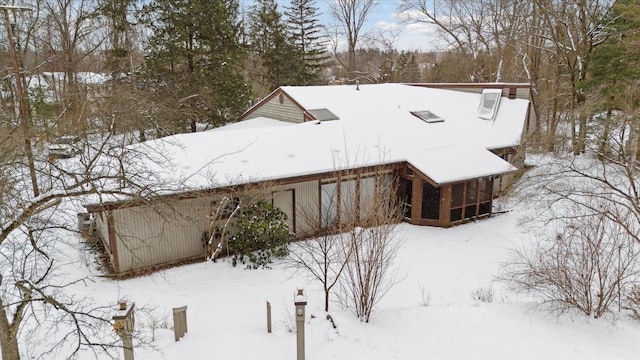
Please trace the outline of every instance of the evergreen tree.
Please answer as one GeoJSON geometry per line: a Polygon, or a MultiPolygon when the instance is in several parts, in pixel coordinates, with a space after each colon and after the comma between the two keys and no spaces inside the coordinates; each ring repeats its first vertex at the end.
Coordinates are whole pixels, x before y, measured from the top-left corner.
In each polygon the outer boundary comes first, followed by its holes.
{"type": "Polygon", "coordinates": [[[238,0],[154,0],[145,7],[145,22],[153,31],[147,50],[145,75],[147,80],[146,86],[151,87],[155,96],[156,103],[163,103],[166,107],[175,110],[169,117],[182,119],[190,124],[191,130],[195,131],[196,121],[217,125],[225,123],[237,117],[246,107],[250,98],[249,91],[242,75],[242,67],[246,54],[239,41],[238,0]]]}
{"type": "Polygon", "coordinates": [[[635,0],[617,0],[601,23],[610,25],[597,29],[607,34],[606,40],[598,45],[590,55],[589,60],[590,77],[584,83],[586,91],[585,95],[590,98],[591,109],[587,110],[593,113],[605,113],[606,117],[598,116],[600,128],[598,152],[600,156],[624,156],[634,160],[640,158],[640,121],[638,116],[640,107],[640,59],[640,11],[635,0]],[[624,129],[627,139],[624,145],[610,146],[610,137],[616,128],[624,129]],[[625,115],[618,117],[613,116],[614,110],[618,110],[625,115]]]}
{"type": "Polygon", "coordinates": [[[275,0],[258,0],[256,4],[252,6],[248,15],[248,39],[249,47],[254,57],[254,61],[258,66],[254,72],[253,78],[269,92],[282,85],[290,85],[295,84],[294,76],[298,58],[295,50],[288,40],[281,14],[278,10],[275,0]]]}
{"type": "Polygon", "coordinates": [[[300,58],[300,66],[296,71],[296,79],[298,85],[303,85],[318,84],[323,70],[328,64],[329,58],[325,48],[325,39],[321,32],[321,26],[318,19],[319,13],[314,0],[291,0],[291,5],[285,8],[285,13],[287,25],[287,31],[300,58]]]}
{"type": "Polygon", "coordinates": [[[603,31],[609,31],[609,35],[605,41],[597,46],[590,56],[590,78],[586,83],[587,87],[596,88],[609,99],[607,106],[613,109],[620,107],[615,102],[616,95],[622,93],[624,88],[631,82],[637,81],[640,77],[640,31],[640,10],[634,0],[619,0],[614,3],[611,11],[603,22],[612,24],[607,28],[599,29],[603,31]]]}

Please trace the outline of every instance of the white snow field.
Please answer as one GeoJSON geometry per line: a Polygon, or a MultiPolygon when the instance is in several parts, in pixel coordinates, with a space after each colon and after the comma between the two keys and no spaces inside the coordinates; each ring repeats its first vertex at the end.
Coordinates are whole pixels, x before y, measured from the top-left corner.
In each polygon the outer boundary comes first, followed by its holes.
{"type": "MultiPolygon", "coordinates": [[[[86,266],[86,261],[78,260],[67,265],[68,275],[80,277],[89,273],[96,281],[79,288],[78,293],[92,296],[97,303],[114,303],[123,297],[137,304],[136,329],[155,341],[148,345],[135,347],[135,360],[166,359],[296,359],[296,337],[294,329],[294,294],[296,287],[304,287],[308,297],[306,317],[306,359],[640,359],[640,323],[632,320],[623,312],[599,319],[590,319],[578,313],[569,313],[557,316],[541,309],[534,309],[532,300],[512,293],[494,279],[510,250],[532,240],[515,225],[523,211],[517,209],[489,219],[447,229],[400,224],[397,230],[403,241],[396,262],[398,282],[376,306],[369,323],[363,323],[334,300],[329,307],[337,328],[333,329],[323,309],[323,294],[319,283],[276,262],[272,269],[250,270],[231,266],[230,261],[204,262],[169,269],[138,278],[117,281],[100,277],[94,265],[86,266]],[[188,332],[178,343],[173,338],[172,307],[187,306],[188,332]],[[473,292],[492,289],[493,302],[481,302],[472,297],[473,292]],[[273,332],[268,335],[266,323],[266,300],[272,305],[273,332]]],[[[81,251],[74,249],[76,255],[80,259],[81,251]]]]}

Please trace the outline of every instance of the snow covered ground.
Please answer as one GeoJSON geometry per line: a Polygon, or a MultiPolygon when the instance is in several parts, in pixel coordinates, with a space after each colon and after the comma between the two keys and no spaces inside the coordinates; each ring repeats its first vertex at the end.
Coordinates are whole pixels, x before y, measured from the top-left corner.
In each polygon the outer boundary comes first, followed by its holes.
{"type": "Polygon", "coordinates": [[[135,302],[137,307],[136,328],[155,340],[151,345],[135,348],[135,360],[166,359],[295,359],[294,290],[299,286],[305,288],[308,296],[306,327],[306,359],[638,359],[640,355],[640,323],[632,321],[623,313],[604,319],[589,319],[576,313],[557,316],[532,308],[532,300],[512,293],[494,279],[510,250],[532,240],[515,225],[523,210],[513,211],[485,220],[448,229],[421,227],[403,224],[398,227],[403,239],[397,259],[398,282],[375,308],[370,323],[362,323],[336,302],[331,303],[330,313],[338,327],[333,329],[323,310],[323,294],[319,284],[277,263],[271,270],[248,270],[232,267],[230,261],[206,262],[178,267],[135,279],[116,281],[98,277],[99,272],[81,261],[68,265],[70,275],[94,274],[96,281],[79,290],[100,302],[115,303],[122,297],[135,302]],[[188,334],[178,342],[173,340],[172,307],[188,306],[188,334]],[[271,301],[274,332],[268,335],[266,323],[266,301],[271,301]],[[490,290],[493,294],[493,302],[481,302],[473,298],[474,292],[490,290]]]}

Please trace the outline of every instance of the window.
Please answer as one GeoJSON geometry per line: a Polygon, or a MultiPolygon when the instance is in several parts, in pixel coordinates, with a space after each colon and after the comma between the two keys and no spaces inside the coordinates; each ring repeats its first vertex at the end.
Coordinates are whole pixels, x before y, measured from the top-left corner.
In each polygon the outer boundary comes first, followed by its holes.
{"type": "Polygon", "coordinates": [[[445,120],[444,119],[428,110],[423,110],[425,111],[415,111],[409,112],[413,115],[426,122],[427,123],[433,123],[442,122],[445,120]]]}
{"type": "Polygon", "coordinates": [[[422,198],[421,217],[424,219],[429,219],[438,220],[440,216],[440,188],[435,187],[425,181],[422,181],[422,198]]]}
{"type": "Polygon", "coordinates": [[[469,180],[465,182],[452,185],[451,205],[450,218],[450,222],[454,222],[479,217],[486,215],[490,215],[491,211],[492,192],[493,182],[492,177],[486,177],[477,179],[469,180]]]}
{"type": "Polygon", "coordinates": [[[337,220],[337,203],[338,199],[337,194],[337,185],[338,184],[334,183],[321,184],[321,212],[322,226],[327,227],[336,224],[337,220]]]}
{"type": "Polygon", "coordinates": [[[488,120],[494,120],[497,112],[502,93],[502,89],[484,89],[482,93],[481,100],[480,104],[478,108],[478,117],[488,120]]]}
{"type": "Polygon", "coordinates": [[[360,215],[361,219],[366,219],[370,218],[373,214],[374,198],[375,184],[374,177],[368,177],[366,178],[362,178],[360,184],[360,215]]]}
{"type": "Polygon", "coordinates": [[[491,201],[492,183],[491,179],[489,178],[482,178],[478,179],[478,198],[479,202],[491,201]]]}
{"type": "Polygon", "coordinates": [[[356,197],[356,180],[350,180],[346,181],[340,181],[340,218],[341,223],[346,224],[350,223],[356,220],[356,215],[357,203],[358,199],[356,197]]]}
{"type": "Polygon", "coordinates": [[[454,184],[452,187],[451,207],[460,207],[463,205],[464,193],[464,188],[465,184],[463,183],[457,183],[459,184],[454,184]]]}
{"type": "Polygon", "coordinates": [[[411,179],[401,178],[399,180],[399,185],[398,194],[401,206],[403,207],[403,213],[405,218],[411,218],[412,210],[412,186],[413,182],[411,179]]]}

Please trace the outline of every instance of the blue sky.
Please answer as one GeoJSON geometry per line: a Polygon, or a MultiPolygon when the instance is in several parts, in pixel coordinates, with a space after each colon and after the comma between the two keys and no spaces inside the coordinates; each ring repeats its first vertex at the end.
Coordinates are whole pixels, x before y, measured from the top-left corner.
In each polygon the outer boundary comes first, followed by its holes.
{"type": "MultiPolygon", "coordinates": [[[[397,12],[398,0],[379,0],[377,5],[369,15],[363,30],[369,34],[371,38],[379,40],[382,38],[381,31],[385,38],[389,39],[393,38],[392,34],[396,35],[395,40],[393,42],[395,48],[399,50],[419,50],[426,51],[438,48],[442,48],[444,45],[438,42],[438,36],[434,27],[424,24],[403,24],[400,19],[402,16],[397,12]]],[[[315,2],[321,13],[320,20],[324,25],[328,25],[332,22],[330,16],[328,3],[335,0],[316,0],[315,2]]],[[[289,5],[289,0],[277,0],[279,10],[283,11],[285,6],[289,5]]],[[[255,2],[251,0],[240,0],[241,6],[249,7],[255,2]]]]}

